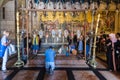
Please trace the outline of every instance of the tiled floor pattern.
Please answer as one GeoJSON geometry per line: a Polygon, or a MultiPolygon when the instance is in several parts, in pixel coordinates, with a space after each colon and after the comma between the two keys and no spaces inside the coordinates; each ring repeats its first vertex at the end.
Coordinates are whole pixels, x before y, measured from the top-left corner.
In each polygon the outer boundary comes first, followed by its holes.
{"type": "Polygon", "coordinates": [[[120,75],[119,77],[120,73],[118,72],[111,72],[106,69],[106,65],[100,61],[98,59],[97,62],[98,62],[97,67],[96,69],[91,68],[90,66],[86,64],[84,60],[77,60],[75,56],[66,57],[60,56],[59,55],[56,59],[56,68],[53,75],[48,75],[45,73],[44,64],[44,56],[37,56],[29,60],[29,62],[24,66],[26,67],[20,68],[15,68],[12,66],[16,60],[15,58],[11,59],[7,64],[8,64],[8,68],[9,72],[7,73],[2,73],[4,72],[0,71],[0,80],[120,80],[120,75]]]}
{"type": "Polygon", "coordinates": [[[19,71],[15,73],[15,71],[11,70],[12,71],[8,70],[11,72],[7,73],[4,73],[0,71],[1,74],[0,79],[1,80],[67,80],[71,79],[71,73],[73,75],[72,80],[91,80],[91,79],[95,80],[99,80],[100,79],[96,76],[95,75],[93,72],[88,70],[89,71],[85,70],[86,71],[82,70],[83,71],[77,70],[55,70],[53,75],[49,75],[44,73],[44,75],[42,70],[36,70],[32,69],[34,70],[19,70],[19,71]],[[42,79],[40,78],[43,77],[42,79]]]}

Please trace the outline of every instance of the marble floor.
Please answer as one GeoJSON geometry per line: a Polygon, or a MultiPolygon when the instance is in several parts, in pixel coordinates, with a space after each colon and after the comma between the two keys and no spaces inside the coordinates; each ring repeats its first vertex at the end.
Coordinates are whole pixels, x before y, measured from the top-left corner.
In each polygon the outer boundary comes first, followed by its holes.
{"type": "MultiPolygon", "coordinates": [[[[18,68],[14,66],[15,61],[16,63],[17,58],[18,57],[14,56],[8,60],[7,67],[7,68],[9,72],[5,73],[4,74],[1,70],[0,73],[0,80],[120,80],[120,72],[110,71],[106,68],[106,63],[97,58],[96,59],[97,63],[97,67],[96,68],[92,68],[89,64],[86,64],[86,61],[82,59],[77,60],[76,56],[71,55],[68,57],[67,57],[63,55],[57,55],[55,59],[56,69],[55,67],[54,73],[55,74],[51,75],[46,74],[44,66],[44,55],[31,55],[30,59],[28,61],[25,65],[24,67],[18,68]]],[[[1,59],[0,61],[1,62],[1,59]]],[[[1,66],[1,63],[0,64],[1,66]]]]}

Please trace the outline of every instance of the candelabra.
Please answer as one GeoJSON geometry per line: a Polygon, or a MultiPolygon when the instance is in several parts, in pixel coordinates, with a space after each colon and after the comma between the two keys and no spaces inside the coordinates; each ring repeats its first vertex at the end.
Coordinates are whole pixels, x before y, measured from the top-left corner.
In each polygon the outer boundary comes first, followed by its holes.
{"type": "Polygon", "coordinates": [[[96,68],[97,64],[96,60],[95,59],[96,53],[95,55],[96,47],[96,39],[98,30],[98,26],[100,17],[100,14],[98,14],[97,24],[95,30],[94,40],[93,47],[93,56],[91,62],[90,60],[90,65],[95,68],[96,68]]]}
{"type": "Polygon", "coordinates": [[[14,64],[16,67],[20,67],[24,66],[24,62],[21,60],[20,53],[20,37],[19,24],[19,12],[16,13],[16,19],[17,17],[16,21],[17,19],[17,46],[18,58],[17,62],[14,64]]]}

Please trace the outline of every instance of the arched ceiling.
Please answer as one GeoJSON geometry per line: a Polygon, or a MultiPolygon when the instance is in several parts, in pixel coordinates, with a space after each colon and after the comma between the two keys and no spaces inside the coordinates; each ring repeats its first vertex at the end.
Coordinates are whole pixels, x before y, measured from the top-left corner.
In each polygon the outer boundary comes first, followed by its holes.
{"type": "Polygon", "coordinates": [[[13,1],[11,0],[0,0],[0,7],[5,4],[9,1],[13,1]]]}

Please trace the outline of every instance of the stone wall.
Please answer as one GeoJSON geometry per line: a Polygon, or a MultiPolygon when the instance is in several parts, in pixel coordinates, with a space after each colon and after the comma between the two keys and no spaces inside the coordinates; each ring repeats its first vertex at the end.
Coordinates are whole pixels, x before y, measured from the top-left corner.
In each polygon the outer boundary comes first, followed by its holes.
{"type": "Polygon", "coordinates": [[[4,5],[1,7],[0,12],[0,21],[1,19],[0,23],[1,21],[0,28],[1,34],[3,30],[7,30],[11,31],[11,33],[10,38],[15,39],[15,9],[14,0],[13,1],[9,1],[4,5]],[[4,6],[5,8],[5,19],[3,19],[3,11],[2,10],[4,6]]]}

